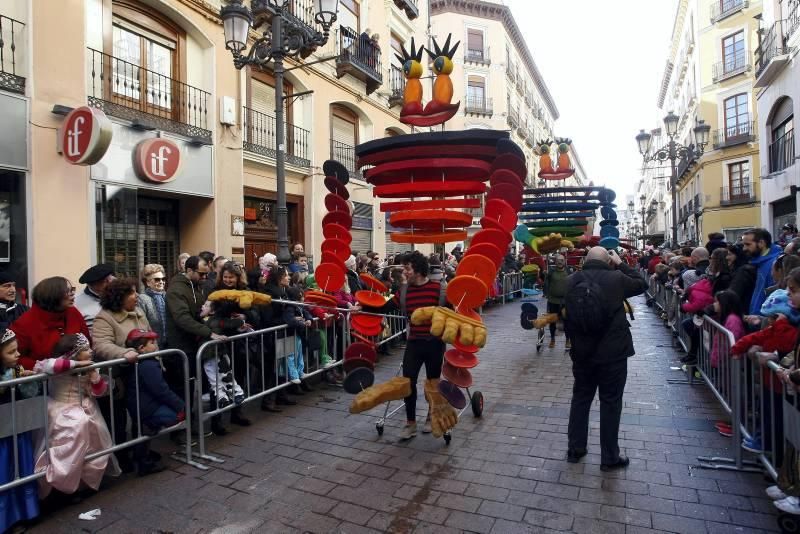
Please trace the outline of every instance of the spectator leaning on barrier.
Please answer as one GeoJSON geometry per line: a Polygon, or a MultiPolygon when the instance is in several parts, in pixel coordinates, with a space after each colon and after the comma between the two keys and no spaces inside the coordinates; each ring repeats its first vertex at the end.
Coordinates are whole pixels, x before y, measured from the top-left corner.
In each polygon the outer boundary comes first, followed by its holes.
{"type": "Polygon", "coordinates": [[[81,313],[89,329],[91,329],[94,318],[100,311],[101,307],[100,302],[102,295],[110,283],[115,279],[113,267],[109,264],[100,264],[92,267],[85,271],[79,279],[79,283],[87,285],[82,292],[75,297],[75,306],[81,313]]]}
{"type": "Polygon", "coordinates": [[[731,283],[732,278],[730,268],[728,265],[727,259],[728,251],[725,247],[715,249],[711,256],[709,266],[707,272],[712,284],[712,294],[716,294],[721,291],[728,289],[731,283]]]}
{"type": "Polygon", "coordinates": [[[721,233],[715,232],[708,235],[709,240],[704,247],[708,250],[709,254],[713,254],[716,249],[723,248],[723,249],[727,247],[727,244],[725,240],[725,236],[721,233]]]}
{"type": "Polygon", "coordinates": [[[772,264],[781,252],[781,248],[777,244],[773,244],[770,233],[762,228],[756,228],[744,232],[742,239],[744,251],[749,256],[751,265],[755,266],[756,272],[755,283],[749,307],[749,314],[757,315],[766,297],[766,289],[771,279],[772,264]]]}
{"type": "Polygon", "coordinates": [[[689,256],[689,267],[682,275],[684,291],[688,289],[706,275],[706,272],[709,265],[709,255],[707,250],[702,247],[698,247],[693,249],[689,256]]]}
{"type": "Polygon", "coordinates": [[[627,358],[635,354],[630,328],[625,311],[626,299],[643,293],[648,287],[647,281],[633,269],[624,264],[616,253],[600,247],[595,247],[589,250],[582,270],[570,276],[565,300],[566,318],[572,342],[570,354],[573,364],[574,385],[569,420],[567,462],[576,463],[587,454],[589,415],[594,397],[599,388],[600,413],[601,470],[606,471],[627,467],[629,459],[619,454],[618,433],[623,403],[622,399],[627,377],[627,358]]]}
{"type": "Polygon", "coordinates": [[[27,306],[16,302],[16,283],[8,272],[0,272],[0,330],[6,329],[18,318],[29,309],[27,306]]]}
{"type": "Polygon", "coordinates": [[[166,315],[166,274],[163,266],[156,264],[148,264],[142,269],[141,276],[141,281],[145,288],[143,293],[139,294],[138,301],[139,306],[145,314],[152,329],[158,336],[159,344],[163,347],[167,347],[167,339],[165,335],[166,315]]]}
{"type": "Polygon", "coordinates": [[[52,277],[40,281],[34,288],[32,294],[32,308],[13,323],[21,356],[20,363],[25,369],[32,370],[36,362],[52,356],[53,347],[63,335],[80,333],[90,339],[91,334],[80,312],[74,307],[75,297],[75,287],[64,277],[52,277]]]}

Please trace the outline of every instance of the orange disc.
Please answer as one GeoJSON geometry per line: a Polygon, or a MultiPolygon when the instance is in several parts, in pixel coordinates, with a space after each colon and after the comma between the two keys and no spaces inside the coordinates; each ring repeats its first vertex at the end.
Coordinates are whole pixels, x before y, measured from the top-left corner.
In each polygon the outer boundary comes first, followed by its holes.
{"type": "Polygon", "coordinates": [[[356,300],[361,304],[365,306],[377,308],[382,307],[386,303],[386,299],[380,294],[372,291],[364,290],[359,290],[354,295],[356,300]]]}
{"type": "Polygon", "coordinates": [[[342,240],[335,238],[327,238],[321,244],[321,250],[323,253],[328,252],[334,255],[343,263],[348,259],[351,254],[350,246],[342,240]]]}
{"type": "Polygon", "coordinates": [[[336,301],[334,297],[325,293],[319,291],[311,290],[306,290],[304,293],[304,300],[311,303],[316,304],[323,306],[336,307],[336,301]]]}
{"type": "Polygon", "coordinates": [[[414,231],[410,232],[394,232],[390,234],[391,240],[397,243],[414,244],[437,243],[445,243],[465,240],[467,236],[467,232],[463,230],[451,230],[453,231],[435,232],[418,232],[414,231]]]}
{"type": "Polygon", "coordinates": [[[490,218],[495,219],[502,227],[507,232],[511,232],[517,227],[517,214],[510,204],[504,200],[499,198],[492,198],[486,202],[485,209],[485,215],[490,218]]]}
{"type": "Polygon", "coordinates": [[[471,373],[468,369],[458,368],[453,366],[448,361],[444,361],[442,365],[442,375],[449,381],[462,388],[472,387],[473,381],[471,373]]]}
{"type": "Polygon", "coordinates": [[[478,352],[481,348],[476,345],[465,345],[460,342],[460,336],[457,336],[456,340],[453,343],[453,347],[461,351],[474,354],[478,352]]]}
{"type": "Polygon", "coordinates": [[[370,289],[377,292],[382,293],[387,291],[385,284],[372,275],[367,273],[361,273],[359,276],[360,280],[370,289]]]}
{"type": "Polygon", "coordinates": [[[372,321],[372,316],[358,315],[352,315],[350,320],[351,328],[364,335],[369,336],[376,336],[380,334],[382,330],[381,321],[381,317],[375,317],[377,322],[372,321]]]}
{"type": "Polygon", "coordinates": [[[495,265],[490,259],[485,256],[477,254],[471,254],[473,255],[463,256],[456,270],[456,277],[463,276],[469,276],[476,277],[482,281],[488,287],[493,283],[496,277],[497,270],[495,265]]]}
{"type": "Polygon", "coordinates": [[[488,290],[487,286],[481,279],[470,276],[456,276],[447,286],[446,292],[447,300],[455,307],[464,307],[473,309],[481,306],[485,303],[488,296],[488,290]]]}
{"type": "Polygon", "coordinates": [[[461,369],[467,369],[476,367],[479,363],[478,359],[474,354],[456,349],[451,349],[445,352],[444,357],[447,362],[454,367],[461,369]]]}
{"type": "Polygon", "coordinates": [[[345,272],[341,266],[335,263],[324,262],[317,266],[314,271],[315,279],[321,290],[328,292],[332,292],[340,290],[344,285],[346,277],[345,272]]]}
{"type": "Polygon", "coordinates": [[[475,245],[488,242],[498,247],[502,251],[506,250],[512,238],[509,232],[503,232],[499,230],[491,229],[484,229],[477,232],[472,238],[470,242],[471,245],[475,245]]]}
{"type": "Polygon", "coordinates": [[[455,307],[456,314],[457,313],[478,322],[483,323],[482,318],[478,312],[472,309],[465,308],[463,307],[455,307]]]}
{"type": "Polygon", "coordinates": [[[474,254],[479,254],[487,257],[493,261],[496,269],[499,269],[503,261],[503,253],[501,248],[494,244],[488,242],[482,243],[473,243],[468,248],[465,253],[465,257],[474,254]]]}

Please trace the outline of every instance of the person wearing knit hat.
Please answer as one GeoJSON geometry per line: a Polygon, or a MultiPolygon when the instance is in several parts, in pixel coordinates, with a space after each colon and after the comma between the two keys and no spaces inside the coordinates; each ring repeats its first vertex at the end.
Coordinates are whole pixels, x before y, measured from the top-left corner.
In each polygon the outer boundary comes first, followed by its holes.
{"type": "Polygon", "coordinates": [[[99,264],[89,268],[83,273],[79,279],[79,283],[86,284],[84,291],[77,295],[75,299],[75,306],[82,315],[90,331],[96,316],[101,310],[100,299],[111,281],[115,280],[114,269],[110,264],[99,264]]]}
{"type": "Polygon", "coordinates": [[[28,310],[27,306],[16,302],[16,282],[9,272],[0,272],[0,331],[6,329],[19,317],[28,310]]]}
{"type": "Polygon", "coordinates": [[[347,283],[350,289],[351,294],[355,294],[356,291],[363,289],[357,270],[357,261],[355,255],[350,255],[348,259],[343,263],[347,271],[347,283]]]}

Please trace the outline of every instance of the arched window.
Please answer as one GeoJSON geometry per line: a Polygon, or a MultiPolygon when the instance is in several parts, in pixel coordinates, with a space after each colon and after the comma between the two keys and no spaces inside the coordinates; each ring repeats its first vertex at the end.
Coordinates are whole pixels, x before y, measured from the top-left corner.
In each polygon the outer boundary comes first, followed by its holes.
{"type": "Polygon", "coordinates": [[[772,113],[770,124],[771,124],[771,134],[769,156],[769,164],[770,172],[776,172],[781,171],[794,164],[795,156],[795,144],[793,122],[793,99],[786,97],[777,103],[772,113]]]}

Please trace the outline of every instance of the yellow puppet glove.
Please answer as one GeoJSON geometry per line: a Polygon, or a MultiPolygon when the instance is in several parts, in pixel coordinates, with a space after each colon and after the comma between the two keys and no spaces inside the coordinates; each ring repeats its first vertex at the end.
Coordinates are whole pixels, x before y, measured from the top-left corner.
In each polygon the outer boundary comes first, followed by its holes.
{"type": "Polygon", "coordinates": [[[241,309],[250,309],[253,304],[260,305],[265,305],[271,303],[271,296],[262,293],[245,290],[218,290],[213,292],[208,296],[208,300],[213,301],[219,301],[224,300],[237,302],[241,309]]]}
{"type": "Polygon", "coordinates": [[[386,382],[372,386],[363,390],[356,395],[350,406],[350,413],[360,413],[386,402],[403,399],[411,395],[411,384],[409,379],[405,377],[394,377],[386,382]]]}
{"type": "Polygon", "coordinates": [[[439,379],[431,379],[425,381],[425,388],[424,386],[425,397],[429,404],[430,410],[432,432],[434,436],[438,438],[458,424],[458,416],[455,410],[440,393],[438,389],[439,379]]]}

